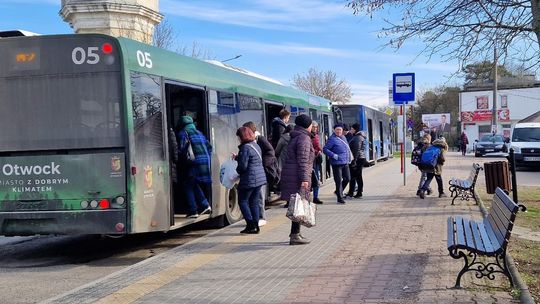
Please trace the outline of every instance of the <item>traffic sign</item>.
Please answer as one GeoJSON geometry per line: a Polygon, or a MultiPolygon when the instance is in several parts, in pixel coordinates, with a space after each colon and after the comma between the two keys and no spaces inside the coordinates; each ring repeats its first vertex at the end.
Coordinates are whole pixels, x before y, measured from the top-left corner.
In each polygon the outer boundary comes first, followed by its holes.
{"type": "Polygon", "coordinates": [[[393,94],[393,100],[394,104],[398,105],[409,104],[414,103],[415,99],[415,73],[394,73],[393,76],[392,88],[393,94]]]}

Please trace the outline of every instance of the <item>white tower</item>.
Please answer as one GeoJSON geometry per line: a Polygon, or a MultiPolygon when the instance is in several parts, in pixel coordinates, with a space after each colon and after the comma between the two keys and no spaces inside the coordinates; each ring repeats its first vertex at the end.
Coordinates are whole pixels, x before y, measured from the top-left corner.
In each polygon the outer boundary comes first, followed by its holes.
{"type": "Polygon", "coordinates": [[[162,20],[163,16],[159,13],[158,0],[61,0],[62,7],[59,13],[65,22],[69,23],[76,33],[100,33],[109,35],[126,37],[150,44],[152,40],[155,26],[162,20]]]}

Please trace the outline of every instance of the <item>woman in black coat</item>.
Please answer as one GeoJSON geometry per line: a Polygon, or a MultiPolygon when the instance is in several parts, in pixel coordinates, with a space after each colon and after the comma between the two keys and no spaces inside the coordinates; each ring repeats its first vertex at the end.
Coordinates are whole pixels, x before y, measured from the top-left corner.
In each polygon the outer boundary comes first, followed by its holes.
{"type": "MultiPolygon", "coordinates": [[[[296,125],[291,133],[291,140],[287,148],[288,159],[286,160],[282,176],[281,199],[289,201],[291,195],[296,193],[308,195],[310,191],[312,169],[315,156],[315,151],[313,147],[311,137],[312,121],[310,117],[304,114],[300,114],[295,120],[296,125]]],[[[300,224],[292,221],[290,237],[290,245],[301,245],[311,243],[308,239],[304,238],[300,233],[300,224]]]]}
{"type": "Polygon", "coordinates": [[[240,208],[246,222],[246,228],[240,232],[243,233],[255,234],[259,233],[259,220],[260,214],[259,205],[262,199],[261,192],[262,186],[266,184],[266,178],[263,166],[261,151],[260,147],[255,143],[255,136],[251,129],[246,127],[240,127],[236,133],[240,142],[238,155],[233,156],[238,161],[237,171],[240,176],[240,180],[238,186],[238,192],[240,208]]]}

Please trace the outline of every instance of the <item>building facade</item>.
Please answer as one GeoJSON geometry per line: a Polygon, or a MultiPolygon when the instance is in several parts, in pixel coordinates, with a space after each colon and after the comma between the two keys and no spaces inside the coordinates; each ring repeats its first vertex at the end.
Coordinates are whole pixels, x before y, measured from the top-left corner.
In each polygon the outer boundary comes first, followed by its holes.
{"type": "MultiPolygon", "coordinates": [[[[520,120],[540,110],[540,84],[536,83],[532,86],[519,88],[510,88],[497,90],[496,112],[497,116],[496,133],[501,134],[505,137],[510,137],[512,127],[520,120]]],[[[468,150],[472,150],[474,141],[482,137],[483,135],[492,133],[493,90],[488,90],[484,89],[470,89],[460,92],[459,97],[459,105],[461,129],[466,133],[469,141],[468,150]]]]}
{"type": "Polygon", "coordinates": [[[161,21],[163,17],[159,12],[159,0],[61,0],[62,7],[59,13],[63,20],[69,23],[76,33],[99,33],[119,37],[127,37],[141,42],[151,44],[155,26],[161,21]]]}

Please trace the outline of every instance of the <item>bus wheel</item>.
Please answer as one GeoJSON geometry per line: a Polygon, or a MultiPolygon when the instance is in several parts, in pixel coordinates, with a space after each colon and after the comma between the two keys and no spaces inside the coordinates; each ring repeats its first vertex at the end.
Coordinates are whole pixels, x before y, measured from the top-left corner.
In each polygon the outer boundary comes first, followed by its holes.
{"type": "Polygon", "coordinates": [[[234,188],[229,190],[227,198],[228,196],[226,211],[225,215],[227,220],[228,224],[231,224],[236,222],[242,219],[242,216],[238,201],[238,194],[237,189],[235,186],[234,188]]]}

